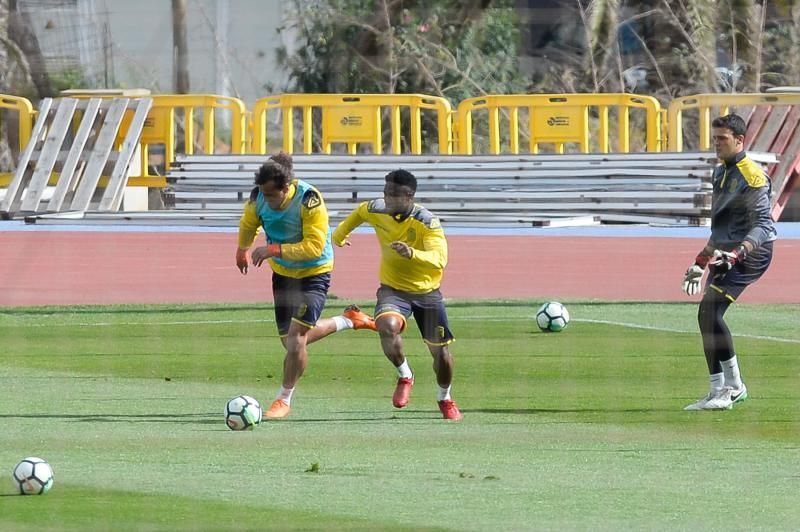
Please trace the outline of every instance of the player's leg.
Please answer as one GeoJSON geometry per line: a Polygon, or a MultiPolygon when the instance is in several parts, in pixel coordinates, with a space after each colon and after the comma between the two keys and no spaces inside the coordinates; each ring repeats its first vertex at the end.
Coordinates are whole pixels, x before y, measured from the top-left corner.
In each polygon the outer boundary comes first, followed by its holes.
{"type": "MultiPolygon", "coordinates": [[[[297,290],[292,286],[299,281],[273,272],[272,279],[272,286],[274,306],[274,313],[279,336],[282,344],[286,349],[289,330],[292,323],[292,316],[299,303],[296,299],[297,290]]],[[[284,417],[288,414],[293,388],[288,390],[282,385],[270,407],[264,411],[263,418],[268,419],[284,417]]],[[[286,358],[284,358],[284,368],[286,363],[286,358]]]]}
{"type": "Polygon", "coordinates": [[[318,320],[316,326],[307,333],[307,343],[311,344],[334,333],[344,330],[353,329],[367,329],[376,331],[377,327],[373,318],[359,309],[357,305],[350,305],[344,309],[343,314],[329,318],[323,318],[318,320]]]}
{"type": "Polygon", "coordinates": [[[772,243],[768,243],[752,253],[744,262],[727,272],[712,276],[701,304],[698,319],[703,337],[703,341],[710,372],[723,375],[724,387],[707,400],[704,409],[728,409],[738,402],[744,401],[748,396],[746,387],[742,379],[731,333],[724,319],[725,313],[732,303],[737,300],[747,287],[757,281],[768,268],[772,257],[772,243]]]}
{"type": "Polygon", "coordinates": [[[297,302],[292,300],[292,292],[291,287],[292,279],[273,272],[272,277],[272,286],[274,313],[275,320],[279,337],[285,347],[285,338],[288,333],[291,322],[292,315],[297,302]]]}
{"type": "Polygon", "coordinates": [[[394,366],[398,374],[398,378],[392,399],[393,405],[397,408],[403,408],[408,404],[410,393],[414,383],[413,373],[404,354],[403,347],[402,333],[406,326],[406,318],[411,314],[411,307],[406,295],[387,286],[381,286],[377,292],[377,301],[375,311],[375,321],[380,338],[382,349],[386,357],[394,366]]]}
{"type": "Polygon", "coordinates": [[[708,405],[712,401],[719,402],[719,398],[724,394],[725,380],[721,359],[726,358],[733,348],[731,335],[723,318],[732,301],[713,287],[708,287],[699,305],[697,318],[701,334],[703,348],[709,373],[709,390],[708,394],[696,402],[687,406],[684,410],[700,410],[713,409],[708,405]]]}
{"type": "Polygon", "coordinates": [[[463,415],[450,395],[453,375],[453,359],[450,353],[448,345],[433,345],[428,342],[428,347],[433,359],[433,367],[436,375],[438,387],[437,404],[444,418],[450,420],[459,420],[463,418],[463,415]]]}
{"type": "Polygon", "coordinates": [[[356,330],[365,329],[377,331],[377,326],[373,318],[361,310],[358,306],[353,304],[346,307],[341,316],[338,316],[343,323],[356,330]]]}
{"type": "MultiPolygon", "coordinates": [[[[309,333],[313,330],[324,308],[331,277],[327,273],[300,279],[284,278],[281,282],[280,299],[284,306],[291,306],[291,319],[286,334],[281,336],[287,351],[284,359],[282,385],[269,409],[264,413],[264,417],[269,419],[282,418],[289,414],[292,397],[297,383],[304,372],[308,362],[307,346],[309,333]]],[[[277,306],[278,293],[274,291],[277,306]]]]}
{"type": "Polygon", "coordinates": [[[449,324],[442,296],[438,289],[430,293],[414,299],[412,309],[421,334],[433,358],[433,369],[438,383],[437,403],[445,419],[454,420],[460,420],[463,416],[451,396],[451,389],[454,370],[453,358],[449,350],[449,344],[455,340],[449,328],[449,324]]]}
{"type": "Polygon", "coordinates": [[[308,362],[308,358],[306,346],[307,342],[306,336],[309,330],[308,326],[297,322],[293,322],[285,339],[286,351],[283,366],[282,385],[269,409],[264,413],[264,417],[271,419],[286,417],[289,413],[293,394],[297,383],[304,372],[308,362]]]}

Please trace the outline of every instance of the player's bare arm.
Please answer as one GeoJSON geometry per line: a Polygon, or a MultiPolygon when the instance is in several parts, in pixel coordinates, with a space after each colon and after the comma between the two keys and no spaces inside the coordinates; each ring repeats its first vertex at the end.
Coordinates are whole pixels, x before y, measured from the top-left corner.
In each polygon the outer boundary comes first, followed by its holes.
{"type": "Polygon", "coordinates": [[[260,267],[265,260],[272,257],[282,257],[281,244],[269,244],[265,246],[260,246],[254,249],[251,255],[253,265],[260,267]]]}
{"type": "Polygon", "coordinates": [[[248,266],[247,249],[237,248],[236,253],[236,263],[237,267],[242,274],[246,275],[248,271],[248,266]]]}
{"type": "Polygon", "coordinates": [[[237,267],[242,275],[246,275],[248,271],[248,262],[247,251],[252,245],[260,229],[260,221],[255,209],[255,203],[249,200],[245,207],[239,223],[238,244],[235,257],[237,267]]]}

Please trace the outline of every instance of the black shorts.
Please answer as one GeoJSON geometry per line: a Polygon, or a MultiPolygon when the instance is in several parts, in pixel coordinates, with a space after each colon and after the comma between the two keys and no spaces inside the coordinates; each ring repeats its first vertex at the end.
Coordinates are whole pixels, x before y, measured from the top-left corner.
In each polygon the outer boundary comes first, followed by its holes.
{"type": "Polygon", "coordinates": [[[331,277],[330,272],[303,278],[294,278],[281,275],[273,272],[272,283],[275,310],[275,317],[278,331],[281,336],[286,336],[292,321],[296,321],[310,328],[314,327],[321,315],[325,305],[331,277]]]}
{"type": "Polygon", "coordinates": [[[746,259],[728,271],[720,271],[715,266],[710,266],[708,288],[716,291],[733,301],[739,297],[746,287],[758,280],[767,270],[771,262],[773,254],[773,242],[767,242],[747,255],[746,259]]]}
{"type": "Polygon", "coordinates": [[[413,294],[397,290],[385,285],[381,285],[377,292],[377,302],[374,315],[376,319],[382,314],[399,314],[405,320],[413,313],[421,334],[426,343],[433,345],[446,345],[452,342],[454,338],[449,328],[447,314],[441,293],[439,289],[423,294],[413,294]]]}

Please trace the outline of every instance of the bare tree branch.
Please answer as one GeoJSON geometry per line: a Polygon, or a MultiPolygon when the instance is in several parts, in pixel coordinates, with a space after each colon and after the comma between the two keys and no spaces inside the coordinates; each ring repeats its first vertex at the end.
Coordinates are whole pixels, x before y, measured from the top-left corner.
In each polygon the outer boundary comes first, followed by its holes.
{"type": "MultiPolygon", "coordinates": [[[[632,33],[640,44],[643,51],[648,58],[661,84],[664,91],[672,96],[670,87],[661,69],[658,61],[642,37],[635,30],[632,33]]],[[[641,19],[647,18],[651,15],[660,13],[661,12],[655,9],[631,16],[622,23],[631,22],[641,19]]]]}

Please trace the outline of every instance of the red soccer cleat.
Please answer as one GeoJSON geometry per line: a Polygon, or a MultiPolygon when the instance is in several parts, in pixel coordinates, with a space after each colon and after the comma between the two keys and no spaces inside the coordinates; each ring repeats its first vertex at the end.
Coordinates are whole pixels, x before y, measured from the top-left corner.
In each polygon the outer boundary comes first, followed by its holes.
{"type": "Polygon", "coordinates": [[[392,398],[393,406],[397,408],[404,408],[408,403],[411,390],[414,384],[414,378],[399,378],[392,398]]]}
{"type": "Polygon", "coordinates": [[[351,320],[353,324],[353,328],[357,330],[362,329],[367,329],[377,331],[377,327],[373,318],[367,314],[361,311],[359,307],[355,305],[350,305],[345,308],[342,315],[351,320]]]}
{"type": "Polygon", "coordinates": [[[454,401],[450,400],[443,400],[437,402],[440,410],[443,415],[444,419],[457,421],[462,419],[463,415],[458,408],[454,401]]]}

